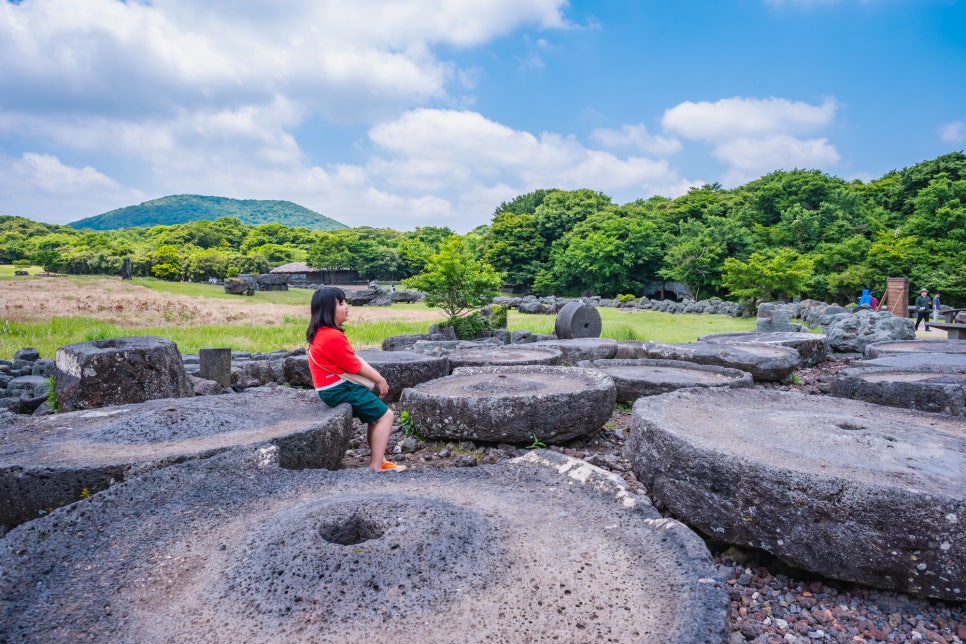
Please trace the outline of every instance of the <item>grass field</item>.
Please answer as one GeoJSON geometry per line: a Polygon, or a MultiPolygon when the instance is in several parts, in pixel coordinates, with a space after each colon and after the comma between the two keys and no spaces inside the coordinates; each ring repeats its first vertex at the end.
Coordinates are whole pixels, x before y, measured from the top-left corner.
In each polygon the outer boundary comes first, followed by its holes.
{"type": "MultiPolygon", "coordinates": [[[[221,286],[140,278],[131,281],[93,276],[41,276],[39,267],[28,269],[30,277],[14,277],[12,266],[0,266],[0,358],[9,359],[22,347],[35,347],[43,357],[53,357],[57,347],[78,342],[135,335],[155,335],[175,341],[181,353],[194,353],[204,347],[228,347],[235,351],[270,351],[303,347],[312,291],[305,289],[255,293],[252,297],[227,295],[221,286]]],[[[682,315],[601,307],[602,336],[623,340],[651,340],[675,343],[689,342],[704,334],[754,330],[755,318],[735,318],[713,315],[682,315]]],[[[379,348],[384,336],[424,333],[430,324],[443,318],[443,313],[420,304],[404,304],[387,307],[352,307],[345,331],[355,348],[379,348]]],[[[555,315],[528,315],[510,311],[508,326],[510,330],[526,329],[536,333],[553,333],[555,315]]]]}

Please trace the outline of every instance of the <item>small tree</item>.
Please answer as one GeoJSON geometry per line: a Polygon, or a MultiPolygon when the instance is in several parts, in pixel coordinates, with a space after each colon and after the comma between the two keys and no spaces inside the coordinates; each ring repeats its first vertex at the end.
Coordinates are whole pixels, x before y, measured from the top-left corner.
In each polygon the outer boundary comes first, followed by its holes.
{"type": "Polygon", "coordinates": [[[467,249],[462,238],[454,234],[443,241],[439,251],[430,257],[421,273],[403,281],[405,287],[423,292],[427,306],[444,310],[448,316],[449,322],[453,323],[467,312],[489,303],[499,288],[504,282],[504,274],[498,272],[493,267],[477,258],[467,249]]]}
{"type": "Polygon", "coordinates": [[[812,259],[787,248],[759,253],[753,253],[746,263],[730,257],[725,260],[722,282],[734,296],[750,300],[753,306],[758,302],[769,300],[776,296],[785,297],[797,295],[804,289],[813,275],[814,263],[812,259]]]}

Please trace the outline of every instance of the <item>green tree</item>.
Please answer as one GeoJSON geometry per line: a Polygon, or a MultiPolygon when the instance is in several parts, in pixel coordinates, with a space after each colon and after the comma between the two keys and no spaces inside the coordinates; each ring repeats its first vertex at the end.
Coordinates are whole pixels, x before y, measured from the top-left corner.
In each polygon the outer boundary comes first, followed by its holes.
{"type": "Polygon", "coordinates": [[[611,207],[580,222],[557,243],[552,251],[552,268],[540,273],[535,281],[534,287],[537,292],[549,292],[556,289],[565,294],[589,292],[611,297],[619,293],[640,292],[645,281],[654,277],[657,273],[662,255],[657,226],[643,217],[639,204],[619,207],[611,207]]]}
{"type": "Polygon", "coordinates": [[[504,281],[504,276],[488,264],[478,259],[468,250],[459,236],[454,235],[443,241],[439,251],[430,257],[423,272],[404,281],[405,287],[424,292],[426,305],[432,308],[442,308],[446,313],[450,322],[454,322],[466,312],[480,307],[490,302],[504,281]]]}
{"type": "Polygon", "coordinates": [[[787,248],[753,253],[746,263],[731,257],[725,260],[723,282],[732,294],[741,299],[750,300],[752,305],[779,297],[786,299],[800,294],[808,283],[814,273],[814,260],[787,248]]]}
{"type": "Polygon", "coordinates": [[[540,270],[545,267],[548,248],[538,230],[534,215],[525,213],[519,214],[507,211],[496,214],[485,238],[483,259],[498,270],[506,273],[508,283],[526,289],[531,288],[536,277],[540,270]]]}
{"type": "Polygon", "coordinates": [[[58,272],[64,265],[66,260],[58,248],[45,248],[35,252],[31,259],[33,264],[41,266],[45,272],[58,272]]]}
{"type": "Polygon", "coordinates": [[[588,189],[581,189],[572,191],[549,191],[534,212],[536,225],[538,230],[548,246],[571,230],[576,224],[611,205],[610,197],[602,193],[592,191],[588,189]]]}
{"type": "Polygon", "coordinates": [[[697,299],[704,293],[718,293],[722,287],[722,274],[725,257],[745,258],[750,254],[752,246],[751,234],[734,219],[718,216],[708,216],[702,220],[690,219],[681,221],[676,236],[670,239],[659,274],[664,279],[686,283],[693,299],[697,299]]]}

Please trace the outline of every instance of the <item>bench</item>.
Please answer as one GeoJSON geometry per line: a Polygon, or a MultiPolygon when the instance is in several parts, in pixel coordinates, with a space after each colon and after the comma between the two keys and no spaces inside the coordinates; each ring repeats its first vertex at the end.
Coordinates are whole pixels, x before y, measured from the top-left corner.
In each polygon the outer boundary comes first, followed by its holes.
{"type": "Polygon", "coordinates": [[[966,340],[966,324],[956,323],[939,323],[935,322],[929,324],[929,327],[944,330],[947,332],[947,338],[951,340],[966,340]]]}
{"type": "Polygon", "coordinates": [[[957,315],[961,312],[966,311],[966,309],[945,309],[939,312],[944,316],[946,323],[953,323],[957,315]]]}

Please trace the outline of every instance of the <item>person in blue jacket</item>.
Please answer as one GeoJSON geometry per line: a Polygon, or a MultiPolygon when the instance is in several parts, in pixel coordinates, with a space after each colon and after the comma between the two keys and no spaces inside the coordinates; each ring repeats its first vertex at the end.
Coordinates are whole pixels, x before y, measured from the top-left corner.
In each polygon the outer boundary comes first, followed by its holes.
{"type": "Polygon", "coordinates": [[[862,294],[858,301],[858,305],[861,306],[865,305],[868,306],[872,306],[871,297],[870,293],[868,289],[863,289],[862,294]]]}

